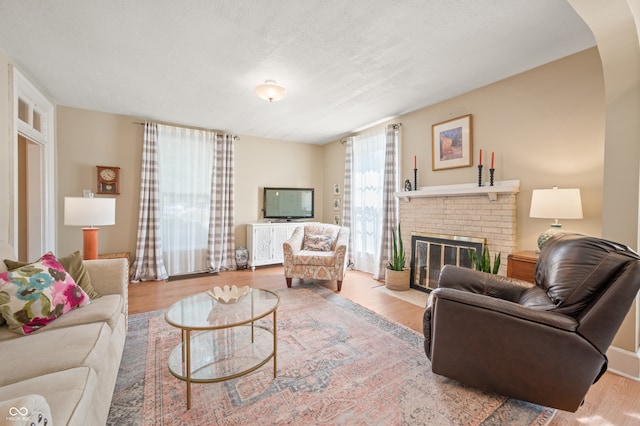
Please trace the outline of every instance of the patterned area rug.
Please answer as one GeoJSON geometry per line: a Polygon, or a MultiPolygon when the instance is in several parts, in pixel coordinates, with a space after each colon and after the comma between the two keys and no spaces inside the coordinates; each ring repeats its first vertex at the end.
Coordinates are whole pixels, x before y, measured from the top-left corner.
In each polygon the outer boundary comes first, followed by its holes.
{"type": "Polygon", "coordinates": [[[545,425],[555,412],[551,409],[479,391],[432,373],[423,349],[422,335],[382,317],[365,308],[321,287],[307,285],[276,291],[282,300],[278,312],[278,376],[273,380],[273,361],[249,375],[224,382],[192,385],[192,409],[186,410],[186,384],[172,376],[167,367],[167,356],[180,340],[180,332],[166,323],[161,311],[130,316],[126,346],[108,421],[108,425],[273,425],[277,424],[308,425],[545,425]]]}

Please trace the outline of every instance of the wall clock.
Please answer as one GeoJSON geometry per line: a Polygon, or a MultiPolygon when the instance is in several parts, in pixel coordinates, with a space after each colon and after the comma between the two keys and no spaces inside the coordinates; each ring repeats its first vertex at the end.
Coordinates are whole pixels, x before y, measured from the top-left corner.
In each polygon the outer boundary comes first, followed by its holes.
{"type": "Polygon", "coordinates": [[[119,194],[119,172],[120,168],[112,166],[97,166],[97,194],[119,194]]]}

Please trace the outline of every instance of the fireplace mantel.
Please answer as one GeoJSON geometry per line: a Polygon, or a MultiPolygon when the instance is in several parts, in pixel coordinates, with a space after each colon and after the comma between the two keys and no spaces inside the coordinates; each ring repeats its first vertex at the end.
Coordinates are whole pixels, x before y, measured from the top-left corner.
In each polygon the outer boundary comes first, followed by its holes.
{"type": "Polygon", "coordinates": [[[426,197],[437,197],[460,196],[478,195],[487,194],[491,201],[497,200],[498,194],[515,194],[519,193],[520,185],[520,180],[508,180],[504,181],[496,181],[492,187],[487,183],[480,187],[476,184],[472,183],[464,184],[440,185],[423,187],[416,191],[406,191],[393,193],[395,197],[408,201],[413,198],[426,197]]]}

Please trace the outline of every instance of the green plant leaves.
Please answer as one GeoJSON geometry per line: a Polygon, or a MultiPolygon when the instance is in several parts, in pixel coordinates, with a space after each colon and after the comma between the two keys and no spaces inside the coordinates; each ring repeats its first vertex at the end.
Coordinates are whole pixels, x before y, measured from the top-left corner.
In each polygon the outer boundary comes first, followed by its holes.
{"type": "Polygon", "coordinates": [[[491,264],[490,254],[488,249],[485,245],[481,256],[479,259],[475,249],[470,248],[469,253],[471,260],[471,268],[474,269],[474,268],[480,271],[488,273],[497,274],[499,270],[501,259],[501,253],[498,253],[494,258],[494,264],[492,269],[491,264]]]}

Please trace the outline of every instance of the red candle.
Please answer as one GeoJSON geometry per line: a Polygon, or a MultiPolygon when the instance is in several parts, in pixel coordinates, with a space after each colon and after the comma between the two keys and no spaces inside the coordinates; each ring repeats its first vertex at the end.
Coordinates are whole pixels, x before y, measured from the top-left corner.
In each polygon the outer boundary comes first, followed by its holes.
{"type": "Polygon", "coordinates": [[[479,165],[482,165],[482,149],[480,149],[479,154],[479,165]]]}
{"type": "Polygon", "coordinates": [[[414,155],[414,169],[418,168],[417,167],[416,155],[414,155]]]}
{"type": "Polygon", "coordinates": [[[496,153],[492,152],[491,161],[491,169],[494,169],[494,158],[495,154],[496,153]]]}

